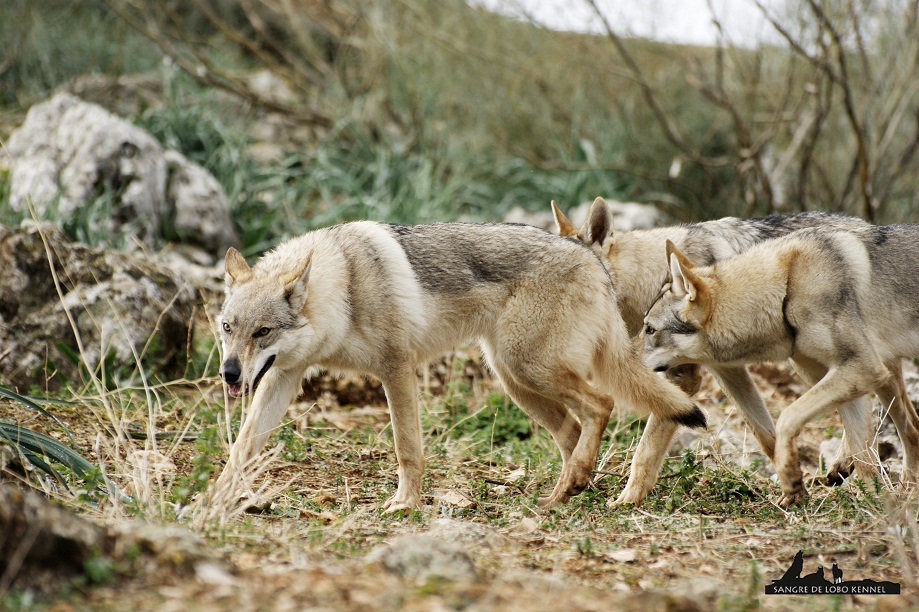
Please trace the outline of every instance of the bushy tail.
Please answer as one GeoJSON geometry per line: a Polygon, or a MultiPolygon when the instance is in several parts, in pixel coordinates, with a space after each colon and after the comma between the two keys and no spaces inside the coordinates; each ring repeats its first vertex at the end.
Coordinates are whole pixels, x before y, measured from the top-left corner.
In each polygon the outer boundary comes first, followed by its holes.
{"type": "Polygon", "coordinates": [[[625,404],[632,410],[640,414],[651,413],[660,418],[693,428],[707,428],[706,415],[684,392],[661,376],[656,374],[644,364],[636,348],[628,342],[618,351],[606,351],[599,355],[596,371],[597,383],[620,404],[625,404]]]}

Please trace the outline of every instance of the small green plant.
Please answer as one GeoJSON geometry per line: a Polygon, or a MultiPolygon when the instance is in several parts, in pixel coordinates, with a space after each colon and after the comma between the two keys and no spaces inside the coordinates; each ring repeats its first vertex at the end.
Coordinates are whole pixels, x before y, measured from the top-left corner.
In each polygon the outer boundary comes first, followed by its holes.
{"type": "Polygon", "coordinates": [[[206,490],[210,479],[216,470],[217,460],[221,453],[220,446],[220,435],[217,426],[211,426],[203,429],[199,434],[195,444],[197,453],[192,460],[192,467],[188,474],[178,478],[171,490],[171,501],[184,505],[189,503],[195,495],[206,490]]]}
{"type": "Polygon", "coordinates": [[[743,593],[735,594],[727,594],[722,596],[719,601],[719,608],[723,610],[729,610],[739,612],[750,612],[761,609],[760,599],[760,595],[762,591],[762,579],[757,562],[754,559],[750,564],[750,575],[747,582],[747,586],[743,593]]]}
{"type": "Polygon", "coordinates": [[[489,447],[502,447],[516,441],[525,440],[531,437],[533,425],[528,417],[504,393],[494,393],[489,395],[484,405],[478,410],[470,414],[464,402],[453,401],[449,404],[453,421],[449,428],[450,435],[457,438],[469,437],[480,442],[487,442],[489,447]]]}
{"type": "Polygon", "coordinates": [[[276,431],[274,441],[284,443],[284,450],[281,456],[284,460],[294,462],[303,461],[306,457],[309,450],[309,442],[300,434],[296,430],[292,421],[287,420],[276,431]]]}
{"type": "Polygon", "coordinates": [[[78,500],[82,502],[95,505],[99,503],[104,496],[106,491],[106,479],[99,468],[94,466],[86,470],[81,477],[82,482],[77,491],[78,500]]]}
{"type": "Polygon", "coordinates": [[[97,552],[84,562],[83,567],[84,573],[88,580],[93,584],[101,584],[111,580],[114,576],[116,569],[114,562],[107,557],[97,552]]]}
{"type": "Polygon", "coordinates": [[[671,513],[680,508],[685,495],[693,490],[702,468],[701,464],[697,461],[694,450],[687,448],[684,452],[675,473],[671,474],[672,479],[667,485],[668,492],[663,504],[665,510],[671,513]]]}
{"type": "Polygon", "coordinates": [[[582,557],[591,558],[595,556],[596,552],[592,541],[589,536],[585,536],[578,540],[576,544],[577,551],[582,557]]]}

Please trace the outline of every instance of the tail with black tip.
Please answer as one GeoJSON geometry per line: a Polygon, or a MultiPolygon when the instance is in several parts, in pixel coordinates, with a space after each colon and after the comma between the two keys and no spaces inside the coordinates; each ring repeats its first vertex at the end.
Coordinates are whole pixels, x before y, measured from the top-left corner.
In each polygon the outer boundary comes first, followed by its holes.
{"type": "Polygon", "coordinates": [[[625,404],[632,411],[639,414],[653,414],[661,419],[677,423],[687,427],[705,429],[707,425],[706,415],[684,392],[645,365],[634,345],[628,344],[617,355],[607,351],[599,358],[601,363],[597,373],[597,383],[619,403],[625,404]]]}

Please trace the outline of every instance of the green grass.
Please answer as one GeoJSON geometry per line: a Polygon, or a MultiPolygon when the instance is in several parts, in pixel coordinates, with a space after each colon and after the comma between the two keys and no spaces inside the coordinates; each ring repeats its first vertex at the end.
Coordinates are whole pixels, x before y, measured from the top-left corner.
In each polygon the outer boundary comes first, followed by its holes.
{"type": "MultiPolygon", "coordinates": [[[[160,49],[121,22],[98,1],[76,6],[56,0],[38,5],[19,0],[0,6],[0,22],[15,30],[13,70],[0,73],[0,91],[16,92],[0,99],[0,107],[12,108],[37,100],[74,76],[88,72],[123,74],[156,71],[162,80],[164,103],[131,118],[169,147],[176,148],[211,171],[226,189],[248,255],[260,253],[282,238],[336,222],[360,218],[408,224],[462,218],[497,221],[514,205],[545,212],[551,198],[567,207],[600,196],[627,198],[674,187],[680,203],[670,209],[679,216],[696,216],[713,200],[709,176],[671,182],[665,175],[673,154],[635,131],[646,120],[641,105],[625,102],[610,103],[612,82],[586,83],[575,68],[586,54],[594,57],[600,74],[616,64],[603,40],[574,39],[468,9],[462,2],[425,6],[420,14],[398,3],[360,49],[344,49],[331,65],[338,83],[316,92],[317,102],[334,110],[334,126],[292,150],[281,163],[259,167],[248,155],[249,131],[258,114],[196,83],[172,66],[162,66],[160,49]],[[416,28],[428,28],[432,18],[456,43],[416,35],[416,28]],[[483,39],[492,46],[467,54],[468,47],[483,39]],[[357,88],[348,79],[363,79],[357,88]]],[[[69,236],[94,244],[107,242],[96,229],[119,195],[102,192],[66,224],[69,236]]],[[[196,36],[209,41],[206,50],[218,64],[239,71],[253,67],[252,58],[229,47],[195,14],[188,17],[196,36]]],[[[20,220],[6,211],[0,191],[0,223],[14,224],[20,220]]],[[[712,130],[711,118],[698,119],[700,134],[712,130]]],[[[166,230],[163,241],[178,238],[166,230]]]]}
{"type": "MultiPolygon", "coordinates": [[[[282,237],[343,220],[362,218],[407,223],[460,218],[497,219],[513,204],[543,211],[553,197],[566,207],[601,195],[660,203],[676,220],[694,220],[766,210],[759,194],[750,188],[750,167],[731,116],[686,82],[689,75],[714,85],[714,51],[635,40],[625,41],[680,137],[712,164],[695,163],[668,140],[616,51],[604,37],[558,33],[471,8],[463,1],[383,3],[376,11],[346,0],[334,3],[338,17],[316,13],[316,31],[297,32],[282,12],[270,19],[277,38],[299,63],[319,67],[322,78],[288,78],[297,108],[317,109],[332,125],[300,125],[305,135],[282,162],[259,168],[246,154],[251,123],[262,112],[209,86],[189,87],[174,62],[164,66],[162,50],[123,22],[107,7],[117,0],[81,2],[11,0],[0,7],[0,32],[8,42],[9,65],[0,71],[0,113],[18,113],[76,75],[158,73],[164,88],[165,106],[146,108],[134,120],[214,172],[229,194],[248,254],[259,253],[282,237]],[[680,173],[668,173],[676,158],[683,160],[680,173]],[[335,38],[346,23],[349,36],[335,38]]],[[[797,128],[780,117],[799,112],[802,103],[779,87],[763,88],[762,82],[788,82],[791,91],[824,86],[781,46],[756,52],[731,50],[717,84],[732,98],[757,144],[782,150],[797,128]]],[[[838,105],[832,107],[811,167],[806,200],[789,202],[790,208],[835,208],[833,193],[845,181],[851,148],[838,105]]],[[[222,35],[191,5],[182,19],[193,43],[177,45],[176,52],[190,55],[190,49],[232,77],[262,66],[253,51],[222,35]]],[[[910,218],[912,190],[906,184],[891,191],[890,219],[910,218]]],[[[215,7],[228,24],[253,37],[235,0],[224,0],[215,7]]],[[[150,11],[145,18],[163,19],[162,11],[150,11]]],[[[280,74],[297,63],[281,61],[280,74]]],[[[910,130],[894,144],[902,149],[910,130]]],[[[0,197],[0,222],[7,222],[0,197]]]]}
{"type": "Polygon", "coordinates": [[[4,40],[4,69],[0,75],[0,107],[25,108],[45,96],[61,84],[75,77],[92,73],[127,74],[153,70],[160,62],[161,56],[153,44],[139,35],[104,7],[104,3],[94,0],[71,2],[67,0],[5,0],[0,7],[0,40],[4,40]]]}

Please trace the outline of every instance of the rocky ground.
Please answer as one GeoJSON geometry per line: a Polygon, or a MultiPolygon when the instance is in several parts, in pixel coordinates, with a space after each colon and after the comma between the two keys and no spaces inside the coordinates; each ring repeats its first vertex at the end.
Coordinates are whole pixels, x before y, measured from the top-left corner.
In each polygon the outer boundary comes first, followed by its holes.
{"type": "MultiPolygon", "coordinates": [[[[432,609],[708,610],[715,609],[903,609],[918,605],[916,579],[915,501],[905,493],[848,484],[836,489],[813,484],[808,502],[785,513],[774,504],[779,493],[747,430],[708,379],[698,397],[712,419],[708,433],[680,436],[653,495],[641,508],[608,508],[606,502],[621,489],[640,426],[630,418],[611,425],[606,457],[594,487],[560,509],[539,510],[534,499],[549,488],[560,466],[546,437],[528,430],[520,441],[500,440],[505,414],[500,407],[469,429],[462,428],[477,412],[455,419],[457,397],[468,397],[470,406],[497,402],[501,396],[466,353],[449,365],[435,365],[420,381],[428,386],[424,396],[427,457],[424,506],[408,517],[381,515],[381,503],[394,488],[395,470],[385,405],[373,383],[324,379],[294,404],[282,433],[286,451],[260,479],[277,492],[223,524],[174,515],[168,492],[180,475],[192,472],[202,447],[193,441],[165,443],[156,451],[166,462],[164,492],[152,506],[130,508],[103,498],[97,507],[62,498],[107,539],[102,553],[57,576],[21,570],[12,586],[9,556],[0,587],[9,588],[2,602],[9,608],[181,610],[432,609]],[[837,563],[852,577],[900,582],[903,596],[765,596],[764,585],[781,576],[798,550],[803,550],[807,572],[837,563]],[[149,507],[169,508],[158,516],[149,507]]],[[[774,412],[801,389],[785,366],[757,368],[755,378],[774,412]]],[[[64,405],[57,411],[88,455],[106,454],[98,445],[99,414],[64,405]]],[[[809,427],[800,444],[807,469],[816,474],[821,444],[837,435],[831,420],[809,427]]],[[[113,477],[135,496],[143,497],[127,475],[114,473],[125,465],[109,458],[113,477]]],[[[17,406],[4,404],[4,413],[33,427],[38,420],[17,406]]],[[[198,386],[206,401],[221,401],[216,381],[206,379],[198,386]]],[[[182,420],[166,411],[158,427],[173,432],[182,420]]],[[[138,441],[134,452],[150,452],[150,443],[138,441]]],[[[895,446],[887,463],[899,463],[895,446]]]]}

